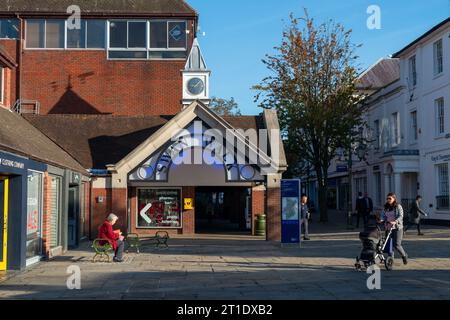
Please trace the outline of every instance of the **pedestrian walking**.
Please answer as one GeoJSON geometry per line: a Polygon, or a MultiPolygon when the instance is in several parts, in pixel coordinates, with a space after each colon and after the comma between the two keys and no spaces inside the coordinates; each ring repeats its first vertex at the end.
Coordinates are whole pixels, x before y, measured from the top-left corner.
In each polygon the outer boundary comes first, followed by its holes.
{"type": "Polygon", "coordinates": [[[356,227],[359,228],[360,219],[362,218],[363,220],[364,225],[366,225],[366,223],[364,221],[364,217],[366,212],[366,208],[364,198],[362,192],[359,192],[358,194],[358,198],[356,201],[356,207],[355,209],[357,217],[356,216],[357,220],[356,227]]]}
{"type": "Polygon", "coordinates": [[[408,258],[407,254],[402,246],[403,234],[403,223],[404,213],[403,208],[397,201],[397,196],[393,193],[389,193],[385,204],[384,209],[381,214],[380,222],[385,222],[386,230],[388,231],[393,229],[392,233],[392,237],[395,249],[399,252],[405,265],[408,263],[408,258]]]}
{"type": "Polygon", "coordinates": [[[374,208],[372,199],[369,197],[367,191],[364,195],[363,203],[364,205],[364,211],[365,213],[363,217],[364,227],[366,228],[368,224],[372,214],[374,208]]]}
{"type": "Polygon", "coordinates": [[[425,235],[421,232],[421,220],[422,216],[427,217],[427,213],[420,208],[420,204],[422,200],[422,196],[418,195],[415,200],[412,204],[410,211],[409,222],[407,226],[406,226],[404,230],[404,234],[406,234],[406,232],[409,228],[413,226],[417,226],[418,235],[421,236],[425,235]]]}
{"type": "Polygon", "coordinates": [[[307,203],[308,199],[306,195],[302,195],[301,199],[300,210],[300,220],[301,218],[300,225],[300,230],[304,225],[304,231],[305,229],[304,236],[304,240],[308,241],[309,239],[310,241],[309,234],[309,228],[308,224],[309,224],[308,220],[310,219],[310,214],[309,209],[307,203]]]}

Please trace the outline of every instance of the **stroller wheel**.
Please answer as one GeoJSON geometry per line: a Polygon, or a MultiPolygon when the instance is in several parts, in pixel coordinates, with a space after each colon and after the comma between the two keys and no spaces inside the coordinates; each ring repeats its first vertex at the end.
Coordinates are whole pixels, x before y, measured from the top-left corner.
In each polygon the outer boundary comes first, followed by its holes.
{"type": "Polygon", "coordinates": [[[394,262],[394,261],[393,257],[387,257],[385,261],[385,267],[387,271],[391,271],[393,270],[394,262]]]}

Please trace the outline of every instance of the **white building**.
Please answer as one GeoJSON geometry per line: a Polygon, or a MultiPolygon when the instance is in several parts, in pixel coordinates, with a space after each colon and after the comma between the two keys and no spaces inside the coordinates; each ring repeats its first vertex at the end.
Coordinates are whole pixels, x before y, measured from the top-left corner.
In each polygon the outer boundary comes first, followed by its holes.
{"type": "Polygon", "coordinates": [[[353,197],[355,198],[358,191],[367,191],[374,201],[374,205],[380,209],[388,192],[395,192],[406,207],[419,193],[423,198],[422,206],[430,215],[430,219],[450,221],[449,191],[450,187],[449,175],[450,157],[450,19],[447,19],[429,31],[388,59],[382,59],[360,76],[360,86],[370,93],[367,119],[374,142],[367,155],[367,162],[358,162],[353,168],[353,197]]]}

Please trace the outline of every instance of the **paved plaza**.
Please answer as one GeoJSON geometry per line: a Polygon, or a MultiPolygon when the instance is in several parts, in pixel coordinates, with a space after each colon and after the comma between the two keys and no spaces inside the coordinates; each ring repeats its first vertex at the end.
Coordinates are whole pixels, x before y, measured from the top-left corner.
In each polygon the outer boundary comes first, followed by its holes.
{"type": "Polygon", "coordinates": [[[410,263],[405,267],[398,258],[393,272],[381,271],[381,290],[369,290],[366,285],[369,274],[354,270],[354,261],[361,248],[357,230],[347,231],[344,225],[312,223],[312,240],[303,244],[301,248],[285,247],[245,235],[203,235],[199,239],[179,238],[170,239],[170,249],[157,249],[150,245],[145,247],[140,254],[129,253],[124,263],[91,263],[93,254],[88,243],[53,260],[42,262],[24,272],[0,275],[0,299],[229,299],[234,300],[259,299],[450,299],[450,229],[443,227],[424,227],[425,237],[418,237],[412,229],[405,238],[404,245],[410,256],[410,263]],[[66,284],[68,277],[67,268],[72,265],[80,266],[81,274],[81,290],[68,290],[66,284]]]}

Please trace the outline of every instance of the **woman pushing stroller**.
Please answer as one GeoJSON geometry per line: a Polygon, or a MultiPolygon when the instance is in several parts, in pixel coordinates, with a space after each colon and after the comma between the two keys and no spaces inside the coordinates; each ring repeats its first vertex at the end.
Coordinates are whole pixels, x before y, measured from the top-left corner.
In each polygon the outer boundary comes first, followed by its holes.
{"type": "Polygon", "coordinates": [[[408,257],[405,251],[402,246],[403,234],[403,222],[404,212],[402,207],[397,201],[397,196],[393,193],[389,193],[387,197],[387,201],[382,212],[380,217],[379,222],[384,222],[387,232],[392,229],[392,238],[394,243],[394,247],[400,254],[405,265],[408,263],[408,257]]]}

